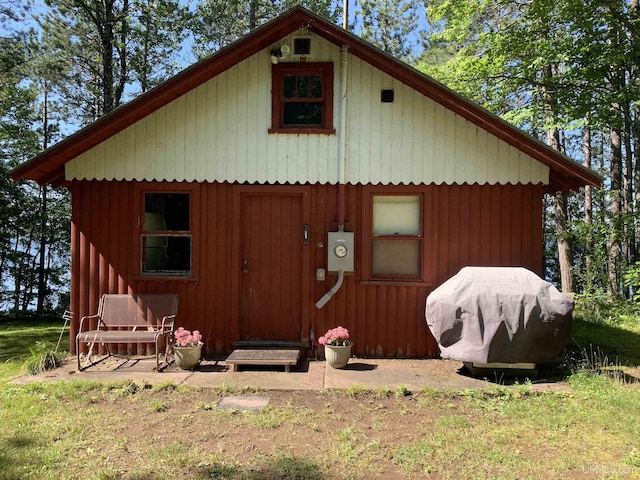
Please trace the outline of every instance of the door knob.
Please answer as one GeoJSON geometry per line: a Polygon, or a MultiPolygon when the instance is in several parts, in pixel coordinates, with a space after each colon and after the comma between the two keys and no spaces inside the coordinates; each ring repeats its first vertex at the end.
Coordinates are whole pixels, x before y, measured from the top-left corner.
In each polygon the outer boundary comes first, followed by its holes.
{"type": "Polygon", "coordinates": [[[248,262],[247,258],[246,260],[245,258],[242,263],[243,266],[242,271],[245,274],[249,273],[248,262]]]}

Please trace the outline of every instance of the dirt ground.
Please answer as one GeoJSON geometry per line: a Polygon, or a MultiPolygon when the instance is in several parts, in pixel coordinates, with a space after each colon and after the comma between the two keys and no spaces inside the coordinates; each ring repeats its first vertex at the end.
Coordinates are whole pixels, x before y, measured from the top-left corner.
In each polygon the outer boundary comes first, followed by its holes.
{"type": "MultiPolygon", "coordinates": [[[[247,394],[268,397],[269,404],[260,414],[235,410],[222,410],[217,406],[224,396],[207,390],[189,392],[188,397],[174,392],[137,393],[133,402],[122,399],[94,404],[112,425],[102,425],[103,431],[117,432],[118,440],[109,456],[115,469],[124,473],[130,470],[132,459],[149,459],[149,433],[153,432],[153,445],[162,445],[171,450],[189,452],[188,457],[202,459],[194,465],[187,457],[181,473],[188,478],[272,478],[280,476],[266,458],[291,457],[289,461],[308,462],[316,468],[317,477],[310,472],[300,477],[292,474],[292,478],[407,478],[411,474],[402,471],[388,458],[376,458],[381,451],[390,452],[398,446],[416,441],[430,422],[418,408],[416,398],[396,398],[393,393],[379,394],[366,393],[349,395],[334,392],[302,391],[267,391],[247,394]],[[345,468],[351,469],[349,474],[337,474],[345,468]],[[119,449],[127,452],[126,456],[119,455],[119,449]],[[398,415],[400,402],[402,414],[398,415]]],[[[298,465],[302,472],[307,467],[298,465]]]]}
{"type": "MultiPolygon", "coordinates": [[[[469,397],[421,393],[403,396],[402,392],[266,391],[239,393],[197,388],[186,391],[141,390],[131,395],[95,399],[90,408],[100,412],[100,420],[86,433],[89,437],[100,438],[100,454],[110,466],[110,478],[239,478],[250,479],[295,478],[393,479],[429,477],[435,479],[456,478],[591,478],[578,463],[580,452],[568,451],[561,445],[541,451],[535,444],[540,440],[520,433],[517,419],[512,423],[500,425],[499,403],[488,403],[481,410],[469,409],[469,397]],[[260,413],[220,409],[219,402],[234,395],[268,397],[268,405],[260,413]],[[505,436],[503,444],[486,445],[479,432],[483,425],[497,429],[497,437],[505,436]],[[465,450],[465,442],[483,447],[473,452],[465,450]],[[447,446],[449,432],[455,430],[454,444],[447,446]]],[[[95,458],[83,462],[82,455],[95,455],[91,442],[87,442],[87,448],[78,450],[76,460],[83,464],[95,464],[95,458]]]]}

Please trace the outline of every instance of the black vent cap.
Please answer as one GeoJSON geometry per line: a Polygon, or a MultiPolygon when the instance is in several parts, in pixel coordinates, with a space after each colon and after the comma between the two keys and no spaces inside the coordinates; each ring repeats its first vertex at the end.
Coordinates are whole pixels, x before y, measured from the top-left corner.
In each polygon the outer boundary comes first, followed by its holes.
{"type": "Polygon", "coordinates": [[[381,91],[381,102],[384,103],[390,103],[394,102],[394,90],[392,89],[385,89],[381,91]]]}

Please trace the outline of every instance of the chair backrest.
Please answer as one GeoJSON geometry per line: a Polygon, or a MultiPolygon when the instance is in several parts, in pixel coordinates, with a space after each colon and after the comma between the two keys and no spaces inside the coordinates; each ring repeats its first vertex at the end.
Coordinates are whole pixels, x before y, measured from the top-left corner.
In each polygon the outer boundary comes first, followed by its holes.
{"type": "Polygon", "coordinates": [[[106,294],[101,297],[98,314],[107,327],[156,327],[161,325],[163,317],[176,314],[178,306],[178,296],[174,294],[136,294],[132,295],[122,294],[106,294]]]}

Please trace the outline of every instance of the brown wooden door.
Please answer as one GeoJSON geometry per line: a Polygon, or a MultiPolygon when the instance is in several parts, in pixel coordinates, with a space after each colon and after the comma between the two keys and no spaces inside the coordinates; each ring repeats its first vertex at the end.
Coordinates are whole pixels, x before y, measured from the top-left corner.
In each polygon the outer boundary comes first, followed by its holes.
{"type": "Polygon", "coordinates": [[[300,340],[302,332],[303,260],[304,239],[303,194],[271,194],[243,193],[241,197],[241,287],[239,340],[255,339],[268,340],[300,340]]]}

